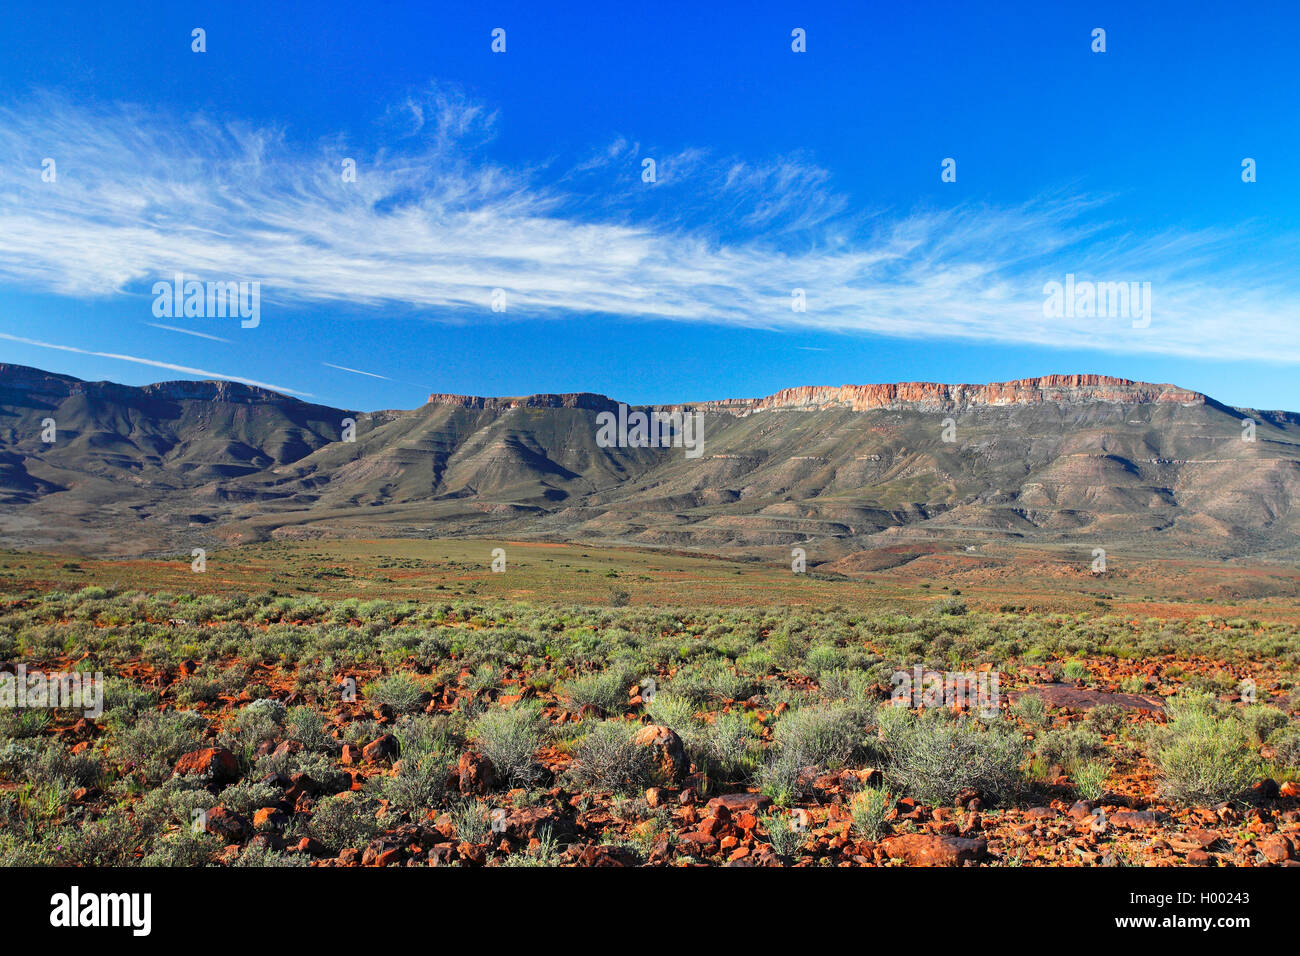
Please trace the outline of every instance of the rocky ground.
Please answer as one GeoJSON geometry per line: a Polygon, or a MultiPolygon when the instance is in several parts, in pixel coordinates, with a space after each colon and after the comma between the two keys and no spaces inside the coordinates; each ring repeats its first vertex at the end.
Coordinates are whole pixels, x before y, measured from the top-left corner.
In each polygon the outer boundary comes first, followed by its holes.
{"type": "MultiPolygon", "coordinates": [[[[0,793],[7,832],[37,833],[36,849],[11,846],[6,861],[328,866],[505,865],[652,866],[1300,866],[1300,786],[1293,763],[1298,703],[1290,663],[1258,658],[1237,663],[1180,651],[1148,657],[1070,655],[1068,669],[1051,660],[1005,663],[996,719],[1018,748],[1013,786],[964,787],[943,801],[912,792],[898,753],[885,746],[890,686],[861,682],[842,705],[831,686],[854,669],[785,666],[741,682],[743,697],[714,690],[667,726],[665,703],[697,670],[674,663],[613,687],[603,703],[583,702],[582,685],[538,679],[564,668],[563,653],[496,665],[487,678],[464,648],[520,622],[502,609],[443,606],[438,625],[454,639],[446,659],[398,651],[320,677],[320,654],[304,651],[291,660],[259,641],[319,633],[318,608],[239,630],[243,643],[204,638],[232,625],[181,618],[153,620],[141,596],[107,597],[33,616],[42,603],[20,600],[7,605],[8,671],[80,623],[105,639],[98,652],[49,656],[34,662],[53,673],[122,654],[104,715],[96,720],[60,710],[37,730],[10,722],[0,756],[0,793]],[[1147,735],[1167,725],[1166,700],[1199,687],[1222,721],[1269,713],[1265,737],[1229,759],[1253,762],[1249,785],[1216,800],[1169,799],[1147,735]],[[781,728],[798,712],[843,716],[850,744],[842,759],[796,765],[787,780],[764,770],[793,746],[781,728]],[[533,735],[506,772],[487,753],[503,746],[484,727],[484,719],[528,712],[533,735]],[[708,730],[736,717],[750,763],[743,772],[708,758],[708,730]],[[1083,739],[1102,770],[1087,786],[1071,734],[1083,739]],[[609,727],[620,743],[610,756],[583,743],[609,727]],[[419,727],[433,728],[445,745],[416,744],[419,727]],[[597,760],[623,761],[595,778],[597,760]],[[384,683],[410,679],[405,697],[384,683]],[[134,741],[145,723],[156,736],[134,741]]],[[[386,634],[365,611],[335,614],[334,638],[386,634]]],[[[849,653],[872,624],[831,621],[838,643],[810,645],[849,653]]],[[[873,675],[888,673],[889,640],[861,641],[873,675]]],[[[719,633],[706,622],[677,621],[668,641],[719,633]]],[[[723,685],[740,674],[736,661],[711,674],[723,685]]],[[[939,619],[956,633],[990,626],[939,619]]],[[[603,619],[612,641],[620,640],[619,621],[603,619]]],[[[591,621],[569,620],[567,626],[589,635],[591,621]]]]}

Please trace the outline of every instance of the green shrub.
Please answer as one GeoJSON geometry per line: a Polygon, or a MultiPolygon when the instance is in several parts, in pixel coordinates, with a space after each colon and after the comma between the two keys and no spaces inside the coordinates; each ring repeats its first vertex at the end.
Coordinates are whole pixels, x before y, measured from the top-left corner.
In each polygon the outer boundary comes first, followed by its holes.
{"type": "Polygon", "coordinates": [[[1117,704],[1100,704],[1090,709],[1085,716],[1085,724],[1092,730],[1101,735],[1113,735],[1119,733],[1125,721],[1126,710],[1117,704]]]}
{"type": "Polygon", "coordinates": [[[1217,803],[1237,796],[1254,782],[1259,768],[1257,759],[1250,749],[1251,735],[1242,721],[1222,711],[1208,695],[1190,695],[1185,699],[1171,698],[1166,705],[1170,720],[1167,726],[1153,735],[1153,758],[1159,770],[1161,791],[1170,799],[1189,804],[1217,803]]]}
{"type": "Polygon", "coordinates": [[[1039,695],[1030,693],[1022,693],[1011,707],[1012,713],[1031,727],[1039,727],[1046,726],[1049,722],[1045,703],[1039,695]]]}
{"type": "Polygon", "coordinates": [[[697,723],[693,704],[688,699],[667,693],[657,693],[654,699],[645,704],[645,711],[654,724],[666,726],[679,733],[684,738],[697,723]]]}
{"type": "Polygon", "coordinates": [[[915,718],[892,729],[887,745],[890,776],[909,794],[927,803],[948,804],[963,790],[975,788],[986,798],[1002,799],[1012,794],[1022,782],[1019,767],[1025,753],[1025,744],[1019,733],[999,722],[986,724],[966,716],[954,720],[928,715],[924,718],[915,718]]]}
{"type": "Polygon", "coordinates": [[[214,835],[202,831],[194,832],[192,828],[186,826],[167,834],[154,842],[141,862],[144,867],[200,867],[209,865],[223,848],[222,841],[214,835]]]}
{"type": "Polygon", "coordinates": [[[316,805],[308,827],[310,834],[320,841],[333,855],[345,848],[362,848],[382,830],[376,816],[378,807],[377,801],[358,792],[345,792],[332,796],[323,797],[316,805]]]}
{"type": "Polygon", "coordinates": [[[1080,794],[1085,800],[1094,801],[1101,799],[1105,792],[1105,785],[1110,773],[1110,765],[1103,760],[1090,760],[1075,767],[1072,773],[1072,778],[1075,785],[1080,794]]]}
{"type": "Polygon", "coordinates": [[[611,668],[606,670],[573,678],[562,683],[558,689],[559,695],[568,701],[570,708],[575,712],[587,705],[592,705],[604,713],[611,714],[620,712],[626,707],[632,680],[631,675],[621,668],[611,668]]]}
{"type": "Polygon", "coordinates": [[[1283,767],[1289,770],[1295,770],[1300,769],[1300,725],[1293,723],[1276,731],[1271,735],[1268,742],[1275,752],[1275,760],[1283,767]]]}
{"type": "Polygon", "coordinates": [[[144,712],[116,735],[116,756],[119,763],[138,774],[148,783],[156,784],[170,777],[176,761],[182,754],[196,750],[203,745],[206,722],[200,715],[190,711],[144,712]]]}
{"type": "Polygon", "coordinates": [[[489,807],[481,801],[471,798],[466,798],[458,802],[451,810],[452,823],[458,840],[475,845],[485,842],[491,834],[491,821],[489,807]]]}
{"type": "Polygon", "coordinates": [[[537,771],[533,757],[540,744],[544,722],[540,714],[540,706],[534,702],[520,702],[510,709],[496,708],[489,710],[476,719],[471,728],[471,736],[480,752],[490,760],[499,777],[513,785],[526,785],[537,777],[537,771]]]}
{"type": "Polygon", "coordinates": [[[855,794],[850,803],[850,812],[855,830],[866,839],[874,841],[879,840],[888,830],[886,817],[894,805],[893,797],[883,788],[875,787],[867,787],[855,794]]]}
{"type": "Polygon", "coordinates": [[[457,763],[458,755],[454,750],[434,749],[427,752],[401,756],[393,774],[382,779],[381,791],[394,811],[410,813],[413,818],[422,815],[424,811],[440,807],[447,793],[449,781],[457,763]]]}
{"type": "Polygon", "coordinates": [[[1258,742],[1262,742],[1268,739],[1273,733],[1287,724],[1289,718],[1284,712],[1272,706],[1255,704],[1246,706],[1240,713],[1247,728],[1258,742]]]}
{"type": "Polygon", "coordinates": [[[1065,663],[1062,669],[1062,673],[1065,679],[1071,681],[1086,680],[1091,677],[1091,672],[1086,663],[1076,660],[1070,660],[1065,663]]]}
{"type": "Polygon", "coordinates": [[[768,840],[775,854],[784,861],[801,851],[807,839],[807,832],[796,826],[793,812],[771,812],[763,815],[760,820],[766,832],[768,840]]]}
{"type": "Polygon", "coordinates": [[[1034,749],[1037,756],[1049,765],[1056,765],[1069,770],[1077,767],[1091,759],[1102,755],[1105,751],[1103,740],[1098,734],[1082,725],[1074,724],[1042,734],[1037,738],[1034,749]]]}
{"type": "Polygon", "coordinates": [[[641,790],[651,777],[651,758],[647,748],[637,746],[632,739],[640,726],[619,721],[602,721],[594,726],[576,746],[574,762],[570,766],[569,773],[579,787],[627,793],[641,790]]]}
{"type": "Polygon", "coordinates": [[[830,770],[842,768],[864,741],[864,727],[856,710],[845,704],[831,703],[815,705],[789,710],[775,726],[773,740],[775,747],[795,760],[799,766],[830,770]]]}
{"type": "Polygon", "coordinates": [[[366,700],[376,706],[387,705],[400,714],[413,712],[421,707],[424,689],[419,681],[406,673],[398,673],[374,681],[366,685],[363,690],[366,700]]]}
{"type": "Polygon", "coordinates": [[[743,712],[718,713],[713,722],[705,724],[685,741],[689,752],[710,776],[734,782],[741,782],[754,772],[761,760],[761,743],[743,712]]]}

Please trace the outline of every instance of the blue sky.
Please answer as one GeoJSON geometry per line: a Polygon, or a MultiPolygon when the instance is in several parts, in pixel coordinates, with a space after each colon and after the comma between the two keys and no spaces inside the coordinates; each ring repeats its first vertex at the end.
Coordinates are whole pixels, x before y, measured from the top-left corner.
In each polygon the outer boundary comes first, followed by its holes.
{"type": "Polygon", "coordinates": [[[1193,387],[1231,404],[1300,410],[1300,255],[1300,71],[1295,70],[1296,5],[998,3],[810,4],[745,3],[728,14],[697,4],[475,4],[464,12],[427,4],[136,3],[24,5],[0,26],[0,360],[134,384],[177,378],[235,377],[348,408],[415,407],[431,391],[502,395],[583,390],[638,403],[763,395],[790,385],[916,380],[984,382],[1059,372],[1095,372],[1193,387]],[[261,283],[259,326],[219,317],[156,318],[152,285],[182,271],[189,279],[261,283]],[[1082,281],[1151,283],[1150,325],[1115,316],[1045,316],[1043,286],[1071,274],[1082,281]],[[806,30],[807,53],[791,51],[792,29],[806,30]],[[206,30],[206,53],[191,52],[193,28],[206,30]],[[941,182],[941,161],[956,159],[956,182],[941,182]],[[1245,157],[1257,161],[1257,182],[1241,181],[1245,157]],[[1106,29],[1106,53],[1090,50],[1096,27],[1106,29]],[[506,53],[491,52],[496,27],[506,29],[506,53]],[[342,160],[356,160],[356,182],[343,182],[342,160]],[[795,288],[804,289],[806,311],[791,310],[795,288]],[[644,160],[655,160],[656,182],[643,182],[644,160]],[[42,180],[44,159],[55,160],[55,181],[42,180]],[[505,291],[505,311],[490,308],[496,288],[505,291]]]}

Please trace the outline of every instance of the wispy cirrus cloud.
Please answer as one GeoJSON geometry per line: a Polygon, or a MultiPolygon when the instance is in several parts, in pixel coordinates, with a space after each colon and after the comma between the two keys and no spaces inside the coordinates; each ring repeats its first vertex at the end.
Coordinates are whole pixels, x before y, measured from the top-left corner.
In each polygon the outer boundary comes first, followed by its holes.
{"type": "Polygon", "coordinates": [[[189,329],[158,323],[147,322],[146,325],[160,330],[173,332],[212,341],[214,341],[230,344],[231,340],[218,336],[189,329]]]}
{"type": "Polygon", "coordinates": [[[177,118],[130,106],[84,106],[51,96],[0,108],[0,284],[73,296],[147,295],[151,282],[182,272],[199,278],[260,280],[264,303],[402,306],[447,321],[500,321],[490,308],[492,289],[506,289],[509,316],[596,314],[782,329],[856,331],[914,338],[948,338],[1236,359],[1300,360],[1293,328],[1300,286],[1282,266],[1296,249],[1270,245],[1245,264],[1234,252],[1242,231],[1135,233],[1097,219],[1105,204],[1094,198],[1066,195],[997,207],[966,204],[891,215],[856,213],[825,172],[803,155],[757,162],[688,148],[657,157],[658,183],[641,183],[643,147],[624,138],[567,167],[552,158],[529,168],[505,167],[486,158],[498,115],[461,95],[438,90],[400,103],[382,117],[386,146],[364,152],[342,140],[303,146],[281,131],[199,117],[177,118]],[[1149,328],[1136,329],[1123,319],[1044,319],[1042,286],[1068,272],[1103,281],[1151,282],[1155,316],[1149,328]],[[41,181],[41,160],[57,160],[57,182],[41,181]],[[357,159],[357,182],[343,182],[340,162],[357,159]],[[790,308],[795,288],[806,291],[806,312],[790,308]]]}
{"type": "Polygon", "coordinates": [[[52,343],[4,333],[0,333],[0,340],[10,341],[29,346],[120,361],[168,370],[205,379],[222,379],[283,393],[305,397],[312,397],[311,393],[305,392],[236,375],[218,372],[126,354],[86,349],[64,344],[52,343]]]}

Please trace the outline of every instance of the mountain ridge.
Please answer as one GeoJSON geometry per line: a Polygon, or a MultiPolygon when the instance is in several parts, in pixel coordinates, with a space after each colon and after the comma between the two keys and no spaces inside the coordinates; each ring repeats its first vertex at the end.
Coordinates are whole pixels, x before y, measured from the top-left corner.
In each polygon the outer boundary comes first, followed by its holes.
{"type": "MultiPolygon", "coordinates": [[[[453,405],[473,409],[544,408],[584,408],[603,410],[623,404],[637,408],[714,410],[742,414],[773,409],[846,407],[855,410],[915,406],[932,407],[1000,406],[1009,404],[1111,402],[1202,404],[1215,401],[1206,394],[1167,383],[1155,383],[1090,373],[1055,374],[982,384],[915,381],[858,384],[791,386],[759,398],[727,398],[661,403],[625,403],[604,394],[591,392],[543,393],[515,396],[488,396],[454,393],[430,393],[425,405],[453,405]]],[[[57,381],[75,393],[92,386],[135,389],[163,398],[211,398],[222,400],[271,396],[291,401],[302,401],[272,389],[226,379],[168,380],[141,386],[127,386],[105,380],[93,381],[13,363],[0,363],[0,385],[47,385],[57,381]]],[[[1281,415],[1300,415],[1297,411],[1245,409],[1239,410],[1266,411],[1281,415]]],[[[324,408],[336,407],[314,402],[302,402],[324,408]]],[[[406,409],[375,409],[371,413],[406,409]]]]}
{"type": "Polygon", "coordinates": [[[686,459],[683,447],[609,446],[598,439],[600,414],[622,404],[591,392],[497,398],[441,395],[414,409],[361,412],[315,404],[256,386],[226,381],[156,383],[142,387],[89,382],[24,366],[0,365],[0,544],[98,549],[121,555],[265,539],[322,536],[511,536],[751,553],[813,543],[828,559],[910,541],[999,542],[1134,549],[1222,558],[1265,555],[1290,559],[1300,547],[1300,415],[1235,409],[1181,387],[1096,375],[1055,375],[982,385],[927,383],[793,387],[762,398],[628,407],[690,410],[701,415],[702,453],[686,459]],[[58,425],[55,442],[41,439],[49,418],[58,425]]]}
{"type": "MultiPolygon", "coordinates": [[[[791,386],[761,398],[730,398],[635,406],[648,408],[713,410],[743,414],[774,409],[847,407],[854,411],[911,406],[956,408],[977,405],[1029,404],[1048,401],[1175,402],[1182,404],[1202,404],[1209,400],[1207,395],[1174,385],[1150,383],[1102,375],[1086,374],[1059,374],[983,384],[955,384],[918,381],[831,386],[791,386]]],[[[491,397],[443,393],[431,393],[427,403],[476,407],[590,407],[602,410],[618,403],[613,399],[597,393],[548,393],[514,397],[491,397]]]]}

